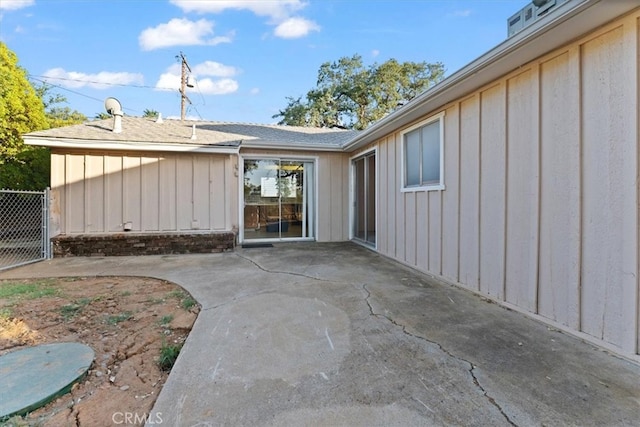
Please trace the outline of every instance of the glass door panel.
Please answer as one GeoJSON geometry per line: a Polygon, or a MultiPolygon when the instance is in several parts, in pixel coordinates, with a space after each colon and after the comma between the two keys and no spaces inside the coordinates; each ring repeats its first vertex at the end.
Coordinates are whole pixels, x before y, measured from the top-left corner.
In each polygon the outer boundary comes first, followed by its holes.
{"type": "Polygon", "coordinates": [[[311,209],[313,197],[312,189],[309,184],[313,181],[313,163],[291,160],[269,159],[244,159],[244,212],[243,240],[262,239],[296,239],[313,237],[313,219],[311,209]]]}
{"type": "Polygon", "coordinates": [[[352,161],[353,172],[353,208],[353,238],[375,246],[376,240],[376,179],[375,154],[371,153],[352,161]]]}

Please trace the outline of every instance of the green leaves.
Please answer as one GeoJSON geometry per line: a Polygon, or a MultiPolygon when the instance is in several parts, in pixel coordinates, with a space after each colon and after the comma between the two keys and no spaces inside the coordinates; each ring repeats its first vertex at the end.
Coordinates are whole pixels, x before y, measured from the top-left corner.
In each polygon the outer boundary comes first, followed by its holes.
{"type": "Polygon", "coordinates": [[[318,72],[317,87],[307,92],[306,99],[287,97],[288,105],[272,118],[280,118],[279,124],[288,125],[355,129],[362,130],[417,96],[442,79],[445,71],[442,63],[411,62],[399,63],[396,59],[391,59],[379,65],[364,66],[361,56],[355,55],[351,57],[344,57],[335,62],[326,62],[321,65],[318,72]]]}

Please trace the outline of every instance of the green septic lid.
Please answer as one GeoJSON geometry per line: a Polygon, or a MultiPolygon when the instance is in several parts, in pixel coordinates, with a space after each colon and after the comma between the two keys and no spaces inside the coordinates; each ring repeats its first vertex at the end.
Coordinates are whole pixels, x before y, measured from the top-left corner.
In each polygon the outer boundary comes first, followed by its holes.
{"type": "Polygon", "coordinates": [[[89,368],[94,358],[94,351],[88,346],[78,343],[56,343],[40,345],[11,352],[0,357],[0,421],[15,415],[23,415],[45,405],[56,398],[69,392],[72,386],[82,378],[89,368]]]}

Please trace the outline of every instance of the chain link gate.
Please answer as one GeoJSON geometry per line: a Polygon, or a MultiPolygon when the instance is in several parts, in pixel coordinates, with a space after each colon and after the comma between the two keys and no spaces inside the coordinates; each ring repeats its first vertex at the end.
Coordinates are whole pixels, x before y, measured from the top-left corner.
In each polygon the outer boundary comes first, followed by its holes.
{"type": "Polygon", "coordinates": [[[42,260],[51,258],[51,247],[49,241],[49,189],[40,192],[29,191],[0,190],[0,270],[6,269],[42,260]]]}

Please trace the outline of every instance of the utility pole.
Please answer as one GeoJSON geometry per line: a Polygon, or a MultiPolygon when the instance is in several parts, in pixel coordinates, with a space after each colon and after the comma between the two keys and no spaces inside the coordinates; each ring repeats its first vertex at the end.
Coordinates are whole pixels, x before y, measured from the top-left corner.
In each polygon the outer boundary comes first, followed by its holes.
{"type": "Polygon", "coordinates": [[[179,56],[181,61],[181,86],[180,90],[181,96],[181,121],[185,121],[186,109],[186,100],[191,104],[191,102],[186,94],[186,87],[194,87],[188,81],[188,76],[187,72],[191,73],[191,70],[183,53],[181,51],[179,56]]]}

